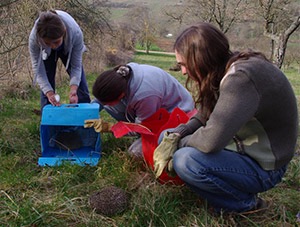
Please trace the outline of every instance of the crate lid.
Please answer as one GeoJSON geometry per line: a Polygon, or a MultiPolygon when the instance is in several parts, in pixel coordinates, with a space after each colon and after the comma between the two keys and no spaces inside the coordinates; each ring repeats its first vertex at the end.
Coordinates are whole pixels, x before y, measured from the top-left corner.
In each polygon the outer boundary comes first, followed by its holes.
{"type": "Polygon", "coordinates": [[[84,125],[84,121],[87,119],[97,119],[100,117],[99,114],[99,104],[97,103],[81,103],[77,104],[63,104],[60,106],[52,106],[51,104],[47,105],[43,108],[41,121],[41,125],[72,125],[76,126],[80,125],[84,125]]]}

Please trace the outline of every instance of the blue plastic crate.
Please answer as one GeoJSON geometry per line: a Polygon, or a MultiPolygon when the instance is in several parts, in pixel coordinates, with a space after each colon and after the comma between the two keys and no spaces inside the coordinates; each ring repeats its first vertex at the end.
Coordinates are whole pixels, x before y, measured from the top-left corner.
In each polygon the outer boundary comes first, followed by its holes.
{"type": "Polygon", "coordinates": [[[90,165],[92,166],[97,165],[101,156],[101,138],[99,133],[95,132],[94,128],[84,128],[84,121],[87,119],[99,119],[99,105],[95,103],[82,103],[80,104],[64,104],[59,107],[57,107],[50,105],[46,105],[43,109],[40,130],[40,138],[42,155],[38,160],[38,164],[41,166],[53,166],[60,165],[64,163],[68,163],[82,165],[90,165]]]}

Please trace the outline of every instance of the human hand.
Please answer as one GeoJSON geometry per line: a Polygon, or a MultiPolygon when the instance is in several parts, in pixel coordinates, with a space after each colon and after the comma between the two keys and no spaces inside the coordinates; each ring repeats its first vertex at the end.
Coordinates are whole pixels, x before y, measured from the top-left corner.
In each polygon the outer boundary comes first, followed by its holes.
{"type": "Polygon", "coordinates": [[[60,106],[60,97],[59,95],[54,93],[53,91],[50,91],[46,93],[46,95],[50,103],[54,106],[60,106]]]}
{"type": "Polygon", "coordinates": [[[69,98],[69,100],[70,104],[74,104],[78,103],[78,98],[77,91],[78,87],[76,85],[72,85],[70,89],[69,98]]]}
{"type": "Polygon", "coordinates": [[[95,131],[100,133],[101,132],[111,132],[111,128],[113,124],[113,123],[106,122],[101,119],[89,119],[84,121],[84,128],[87,128],[94,127],[95,131]]]}
{"type": "Polygon", "coordinates": [[[171,173],[173,167],[172,162],[172,157],[174,153],[177,150],[180,137],[181,136],[177,133],[173,133],[165,132],[164,137],[162,141],[159,145],[154,151],[154,157],[153,155],[154,165],[154,170],[156,178],[158,178],[162,173],[167,164],[168,166],[169,164],[168,169],[171,173]]]}

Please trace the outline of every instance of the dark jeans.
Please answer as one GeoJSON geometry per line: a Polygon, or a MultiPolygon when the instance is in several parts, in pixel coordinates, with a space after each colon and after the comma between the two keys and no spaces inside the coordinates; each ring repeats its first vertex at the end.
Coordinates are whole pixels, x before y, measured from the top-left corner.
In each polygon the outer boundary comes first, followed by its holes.
{"type": "Polygon", "coordinates": [[[173,163],[174,169],[178,175],[186,184],[189,187],[201,197],[207,200],[215,209],[218,213],[222,210],[232,212],[242,212],[250,210],[255,206],[257,198],[257,194],[268,190],[272,188],[280,182],[286,170],[286,165],[280,169],[267,171],[261,168],[256,161],[246,155],[243,155],[233,151],[223,150],[219,152],[209,153],[202,152],[192,147],[183,147],[176,151],[173,157],[173,163]]]}
{"type": "MultiPolygon", "coordinates": [[[[54,90],[55,90],[55,78],[57,63],[58,58],[60,58],[65,66],[66,66],[68,55],[63,53],[63,48],[59,50],[52,50],[51,54],[47,59],[43,61],[45,66],[46,71],[48,80],[54,90]]],[[[82,66],[81,80],[77,92],[78,98],[78,102],[81,103],[90,103],[90,99],[88,87],[83,67],[82,66]]],[[[41,92],[40,98],[41,106],[41,111],[45,105],[50,104],[46,95],[41,92]]],[[[71,72],[71,69],[68,69],[67,72],[70,76],[71,72]]]]}
{"type": "MultiPolygon", "coordinates": [[[[208,203],[213,206],[215,211],[220,212],[221,210],[229,212],[244,212],[253,208],[256,204],[258,194],[272,188],[281,181],[287,169],[287,165],[277,170],[273,170],[267,171],[261,168],[257,162],[248,156],[224,149],[218,152],[210,153],[205,153],[193,147],[183,147],[175,151],[173,157],[173,166],[176,173],[185,183],[189,187],[201,197],[207,200],[208,203]]],[[[161,132],[158,142],[159,144],[162,140],[165,131],[172,131],[172,129],[168,129],[161,132]]]]}

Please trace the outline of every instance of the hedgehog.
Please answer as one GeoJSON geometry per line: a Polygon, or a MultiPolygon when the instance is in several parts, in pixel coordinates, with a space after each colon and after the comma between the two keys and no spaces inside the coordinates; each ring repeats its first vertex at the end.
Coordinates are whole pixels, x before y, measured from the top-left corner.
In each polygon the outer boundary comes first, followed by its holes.
{"type": "Polygon", "coordinates": [[[120,213],[124,211],[125,211],[128,206],[129,202],[129,195],[123,189],[113,186],[107,186],[102,189],[91,194],[89,198],[89,202],[92,209],[93,209],[97,212],[96,213],[108,216],[112,216],[120,213]]]}

